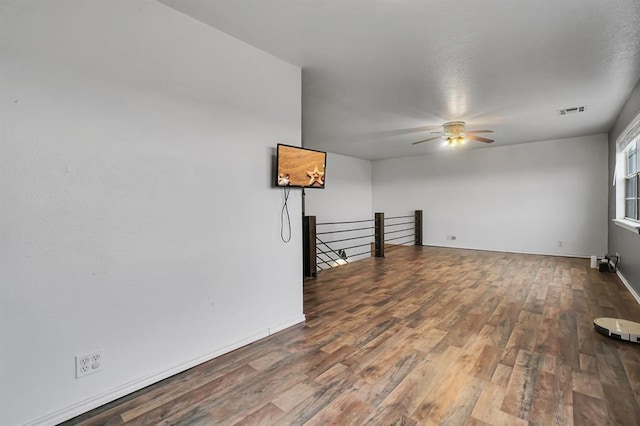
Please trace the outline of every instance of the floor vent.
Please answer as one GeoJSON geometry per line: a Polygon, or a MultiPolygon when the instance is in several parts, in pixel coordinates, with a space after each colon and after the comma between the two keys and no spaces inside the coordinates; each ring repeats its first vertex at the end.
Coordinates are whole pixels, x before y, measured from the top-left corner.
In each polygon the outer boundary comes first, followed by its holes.
{"type": "Polygon", "coordinates": [[[565,115],[577,113],[582,112],[584,112],[586,108],[585,106],[580,106],[578,107],[574,107],[558,110],[559,115],[565,115]]]}

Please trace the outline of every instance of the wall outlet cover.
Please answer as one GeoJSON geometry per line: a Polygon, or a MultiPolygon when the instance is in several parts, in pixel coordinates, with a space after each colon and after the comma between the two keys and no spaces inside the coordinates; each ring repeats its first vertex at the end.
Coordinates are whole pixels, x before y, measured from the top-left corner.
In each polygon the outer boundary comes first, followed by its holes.
{"type": "Polygon", "coordinates": [[[104,355],[102,350],[101,350],[81,355],[76,355],[75,359],[76,373],[76,378],[80,378],[103,370],[103,363],[104,355]]]}

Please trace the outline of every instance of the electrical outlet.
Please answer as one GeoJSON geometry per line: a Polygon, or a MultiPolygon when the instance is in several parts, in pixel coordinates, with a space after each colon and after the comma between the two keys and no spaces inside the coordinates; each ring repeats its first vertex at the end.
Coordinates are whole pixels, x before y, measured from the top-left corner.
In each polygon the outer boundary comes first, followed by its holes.
{"type": "Polygon", "coordinates": [[[102,350],[82,355],[78,355],[75,357],[76,365],[76,378],[80,378],[103,370],[104,355],[102,350]]]}
{"type": "Polygon", "coordinates": [[[562,248],[564,245],[563,241],[558,241],[557,244],[558,247],[562,248]]]}

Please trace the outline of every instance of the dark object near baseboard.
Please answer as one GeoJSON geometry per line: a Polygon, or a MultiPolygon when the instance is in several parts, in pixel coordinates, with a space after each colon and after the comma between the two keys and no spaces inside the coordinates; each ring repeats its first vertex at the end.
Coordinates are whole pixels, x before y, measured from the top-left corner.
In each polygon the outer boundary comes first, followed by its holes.
{"type": "Polygon", "coordinates": [[[619,261],[619,256],[615,255],[607,254],[604,258],[600,260],[599,265],[599,272],[617,272],[617,265],[619,261]]]}

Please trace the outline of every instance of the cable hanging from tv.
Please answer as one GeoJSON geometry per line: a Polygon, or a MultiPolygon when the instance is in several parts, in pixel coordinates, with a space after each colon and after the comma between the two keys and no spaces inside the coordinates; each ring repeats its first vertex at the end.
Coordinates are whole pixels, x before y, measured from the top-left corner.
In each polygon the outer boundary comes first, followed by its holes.
{"type": "Polygon", "coordinates": [[[284,201],[283,206],[281,212],[281,230],[280,235],[283,242],[287,243],[291,241],[291,222],[288,207],[288,199],[290,191],[290,187],[286,187],[283,189],[284,193],[284,201]],[[286,214],[287,232],[287,236],[285,237],[285,216],[286,214]]]}

